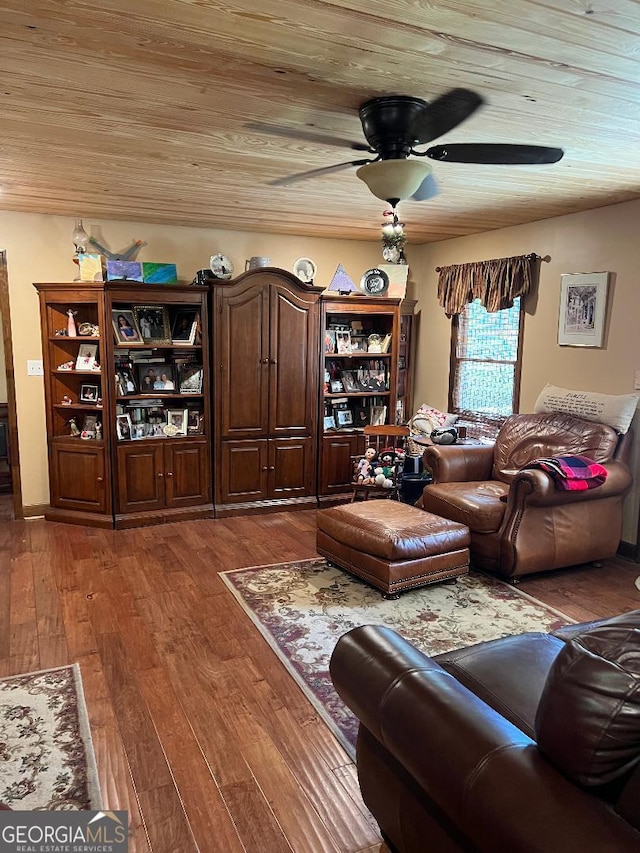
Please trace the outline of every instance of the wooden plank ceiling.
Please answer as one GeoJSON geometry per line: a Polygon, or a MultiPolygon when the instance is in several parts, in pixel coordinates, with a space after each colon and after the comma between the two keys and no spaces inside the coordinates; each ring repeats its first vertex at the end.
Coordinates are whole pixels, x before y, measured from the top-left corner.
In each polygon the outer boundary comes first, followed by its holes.
{"type": "Polygon", "coordinates": [[[425,243],[560,215],[640,197],[640,8],[635,0],[502,0],[479,4],[473,0],[395,0],[133,0],[0,0],[0,207],[9,210],[356,239],[377,239],[385,203],[374,198],[350,169],[287,186],[269,185],[280,177],[361,157],[340,141],[364,142],[357,109],[367,98],[394,93],[431,99],[456,86],[478,91],[487,105],[437,142],[505,142],[556,145],[565,149],[564,160],[551,166],[490,166],[432,162],[441,194],[425,202],[402,202],[399,209],[411,243],[425,243]],[[296,138],[288,132],[314,133],[328,141],[296,138]],[[273,125],[280,133],[251,128],[255,125],[273,125]]]}

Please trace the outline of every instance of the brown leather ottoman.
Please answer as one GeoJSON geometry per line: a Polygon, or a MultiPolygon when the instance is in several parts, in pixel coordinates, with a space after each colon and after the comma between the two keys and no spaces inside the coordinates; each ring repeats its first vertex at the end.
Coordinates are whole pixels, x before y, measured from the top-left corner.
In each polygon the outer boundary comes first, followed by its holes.
{"type": "Polygon", "coordinates": [[[400,591],[436,582],[454,579],[469,571],[469,531],[466,526],[403,503],[389,500],[378,500],[355,503],[319,510],[317,514],[317,552],[340,567],[356,575],[381,590],[386,598],[397,598],[400,591]]]}

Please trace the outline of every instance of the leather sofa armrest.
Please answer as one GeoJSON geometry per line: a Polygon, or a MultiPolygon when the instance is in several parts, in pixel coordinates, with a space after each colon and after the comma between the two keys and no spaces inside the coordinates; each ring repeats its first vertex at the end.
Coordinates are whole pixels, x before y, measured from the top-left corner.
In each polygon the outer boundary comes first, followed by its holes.
{"type": "Polygon", "coordinates": [[[466,445],[430,446],[426,448],[423,454],[423,464],[432,471],[434,483],[479,481],[491,479],[494,454],[494,444],[488,445],[466,445]]]}
{"type": "Polygon", "coordinates": [[[540,753],[535,743],[439,666],[390,629],[380,626],[366,626],[354,629],[339,640],[331,659],[330,670],[337,692],[379,742],[408,771],[425,793],[479,850],[561,850],[566,853],[631,849],[640,843],[640,835],[603,802],[585,792],[556,771],[540,753]]]}
{"type": "Polygon", "coordinates": [[[544,471],[532,468],[520,471],[511,482],[508,502],[514,506],[554,506],[601,499],[625,494],[633,481],[628,467],[622,463],[612,461],[604,465],[607,471],[607,478],[603,484],[593,489],[582,491],[569,491],[557,488],[551,475],[544,471]]]}

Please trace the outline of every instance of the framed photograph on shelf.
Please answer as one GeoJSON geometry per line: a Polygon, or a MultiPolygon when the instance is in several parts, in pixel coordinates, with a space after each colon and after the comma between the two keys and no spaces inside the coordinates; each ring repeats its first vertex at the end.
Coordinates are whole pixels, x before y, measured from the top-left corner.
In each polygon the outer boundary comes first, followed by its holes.
{"type": "Polygon", "coordinates": [[[98,347],[94,342],[90,344],[81,344],[79,347],[75,367],[76,371],[92,371],[96,369],[96,358],[98,347]]]}
{"type": "Polygon", "coordinates": [[[171,337],[172,343],[177,344],[194,345],[198,323],[198,313],[196,309],[190,308],[184,308],[177,311],[174,318],[171,330],[171,337]]]}
{"type": "Polygon", "coordinates": [[[562,346],[603,347],[609,273],[605,272],[591,273],[566,274],[561,276],[561,287],[558,334],[558,344],[562,346]]]}
{"type": "Polygon", "coordinates": [[[351,353],[362,352],[367,352],[367,338],[365,335],[355,334],[351,333],[351,353]]]}
{"type": "Polygon", "coordinates": [[[347,354],[351,353],[351,335],[350,331],[344,331],[336,330],[336,352],[339,354],[347,354]]]}
{"type": "Polygon", "coordinates": [[[203,365],[185,365],[179,368],[179,390],[181,394],[201,394],[203,386],[203,365]]]}
{"type": "Polygon", "coordinates": [[[158,394],[158,393],[175,391],[174,366],[170,364],[144,363],[137,363],[136,367],[138,374],[138,385],[140,394],[158,394]]]}
{"type": "Polygon", "coordinates": [[[350,427],[353,426],[353,412],[349,409],[337,409],[335,414],[336,416],[336,421],[338,428],[348,426],[350,427]]]}
{"type": "Polygon", "coordinates": [[[121,366],[117,368],[117,394],[120,396],[124,396],[136,393],[137,390],[135,380],[131,368],[127,366],[121,366]]]}
{"type": "Polygon", "coordinates": [[[324,338],[324,352],[327,354],[331,354],[335,353],[336,349],[336,332],[333,330],[326,330],[324,338]]]}
{"type": "Polygon", "coordinates": [[[127,309],[114,308],[112,311],[112,321],[116,342],[119,344],[142,344],[143,340],[139,329],[136,322],[133,310],[127,309]]]}
{"type": "Polygon", "coordinates": [[[356,406],[354,409],[354,426],[361,428],[369,425],[370,411],[370,407],[360,406],[356,406]]]}
{"type": "Polygon", "coordinates": [[[330,387],[331,393],[342,393],[344,390],[342,381],[339,379],[332,379],[330,383],[330,387]]]}
{"type": "Polygon", "coordinates": [[[360,388],[356,379],[354,372],[350,370],[343,370],[341,374],[341,379],[345,392],[356,393],[360,391],[360,388]]]}
{"type": "Polygon", "coordinates": [[[97,434],[97,429],[98,419],[97,415],[86,415],[84,419],[81,434],[82,437],[88,439],[95,439],[97,434]]]}
{"type": "Polygon", "coordinates": [[[116,416],[116,432],[118,440],[130,440],[132,437],[132,422],[129,414],[120,414],[116,416]]]}
{"type": "Polygon", "coordinates": [[[173,426],[178,431],[173,434],[180,435],[186,435],[188,426],[188,409],[169,409],[167,412],[167,425],[173,426]]]}
{"type": "Polygon", "coordinates": [[[385,405],[372,405],[370,411],[370,426],[381,426],[385,425],[387,408],[385,405]]]}
{"type": "Polygon", "coordinates": [[[132,310],[144,343],[154,345],[171,344],[171,334],[167,309],[163,306],[134,305],[132,310]]]}
{"type": "Polygon", "coordinates": [[[188,434],[194,435],[197,434],[203,434],[204,430],[204,417],[200,411],[194,410],[188,410],[187,427],[188,434]]]}
{"type": "Polygon", "coordinates": [[[333,416],[329,415],[325,415],[323,419],[323,427],[325,431],[332,430],[336,428],[336,423],[333,416]]]}
{"type": "Polygon", "coordinates": [[[82,384],[80,388],[80,393],[79,398],[80,402],[92,404],[96,404],[99,396],[99,387],[96,385],[82,384]]]}

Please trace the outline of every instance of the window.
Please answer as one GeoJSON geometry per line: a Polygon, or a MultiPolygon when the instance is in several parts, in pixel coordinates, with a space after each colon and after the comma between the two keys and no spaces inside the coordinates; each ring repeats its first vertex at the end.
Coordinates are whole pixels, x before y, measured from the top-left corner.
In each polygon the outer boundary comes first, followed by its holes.
{"type": "Polygon", "coordinates": [[[506,416],[518,411],[522,344],[523,312],[520,298],[515,298],[513,307],[491,313],[487,312],[478,300],[466,306],[460,314],[454,316],[452,324],[452,350],[450,380],[450,410],[459,414],[463,419],[491,423],[498,427],[506,416]]]}

